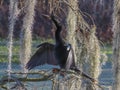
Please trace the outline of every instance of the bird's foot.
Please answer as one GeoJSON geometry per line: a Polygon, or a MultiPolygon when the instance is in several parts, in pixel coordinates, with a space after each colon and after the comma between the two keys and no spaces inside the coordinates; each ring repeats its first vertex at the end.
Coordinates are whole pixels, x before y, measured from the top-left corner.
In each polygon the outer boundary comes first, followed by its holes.
{"type": "Polygon", "coordinates": [[[53,68],[52,72],[56,74],[58,73],[62,76],[64,77],[66,75],[65,70],[61,69],[61,70],[57,68],[53,68]]]}
{"type": "Polygon", "coordinates": [[[52,72],[55,73],[59,73],[60,71],[61,70],[57,68],[53,68],[52,72]]]}

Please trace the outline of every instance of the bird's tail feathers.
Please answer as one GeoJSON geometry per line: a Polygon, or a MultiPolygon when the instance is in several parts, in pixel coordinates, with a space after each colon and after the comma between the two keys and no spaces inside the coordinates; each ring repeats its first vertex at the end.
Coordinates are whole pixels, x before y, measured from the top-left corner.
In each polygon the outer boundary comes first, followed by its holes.
{"type": "Polygon", "coordinates": [[[96,80],[92,77],[87,74],[76,67],[72,67],[71,70],[73,70],[82,76],[86,78],[87,78],[93,82],[97,82],[97,80],[96,80]]]}
{"type": "Polygon", "coordinates": [[[103,88],[100,84],[99,86],[99,82],[95,79],[82,71],[76,67],[72,68],[70,68],[79,74],[82,74],[80,75],[90,80],[99,87],[102,89],[100,90],[104,90],[104,86],[103,88]]]}

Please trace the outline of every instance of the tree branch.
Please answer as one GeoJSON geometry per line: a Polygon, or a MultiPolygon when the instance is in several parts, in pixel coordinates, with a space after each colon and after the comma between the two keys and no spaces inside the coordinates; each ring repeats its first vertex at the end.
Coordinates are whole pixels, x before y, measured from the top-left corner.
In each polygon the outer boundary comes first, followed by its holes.
{"type": "Polygon", "coordinates": [[[60,75],[60,77],[63,73],[64,75],[62,79],[64,79],[64,81],[67,81],[71,79],[76,79],[74,78],[79,79],[81,80],[80,76],[84,77],[90,80],[90,82],[94,85],[96,85],[103,90],[104,89],[100,84],[99,86],[99,82],[93,78],[83,72],[82,73],[78,73],[74,71],[71,70],[67,71],[63,71],[65,70],[61,71],[59,70],[58,72],[54,72],[50,71],[51,72],[46,71],[42,70],[44,71],[40,70],[42,71],[28,72],[29,73],[16,72],[11,72],[11,74],[15,75],[10,77],[10,78],[7,76],[2,77],[0,81],[0,87],[3,88],[4,87],[5,89],[5,86],[3,86],[7,83],[14,82],[18,83],[16,84],[22,86],[24,85],[20,82],[27,82],[25,81],[30,82],[36,82],[45,81],[52,80],[50,81],[54,82],[54,80],[56,77],[56,75],[60,75]],[[43,75],[39,78],[34,78],[22,77],[24,78],[17,77],[13,77],[18,74],[22,74],[21,75],[25,74],[30,75],[36,74],[37,75],[43,75]]]}

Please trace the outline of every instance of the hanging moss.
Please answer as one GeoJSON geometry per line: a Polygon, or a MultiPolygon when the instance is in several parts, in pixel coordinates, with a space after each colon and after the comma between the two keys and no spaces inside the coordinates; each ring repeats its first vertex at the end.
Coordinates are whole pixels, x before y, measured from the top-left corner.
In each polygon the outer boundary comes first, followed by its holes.
{"type": "Polygon", "coordinates": [[[36,0],[29,0],[25,1],[25,7],[26,7],[24,11],[25,11],[25,16],[23,20],[23,24],[20,37],[21,41],[20,39],[21,46],[20,55],[20,59],[24,72],[26,72],[25,66],[28,61],[30,58],[31,52],[31,48],[32,34],[32,28],[34,20],[34,14],[35,12],[34,11],[36,3],[36,0]]]}

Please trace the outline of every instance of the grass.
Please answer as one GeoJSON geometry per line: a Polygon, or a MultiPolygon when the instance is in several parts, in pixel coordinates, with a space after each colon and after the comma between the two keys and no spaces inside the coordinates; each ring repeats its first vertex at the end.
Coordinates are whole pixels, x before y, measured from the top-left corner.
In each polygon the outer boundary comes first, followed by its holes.
{"type": "MultiPolygon", "coordinates": [[[[7,62],[8,62],[8,54],[7,41],[5,40],[1,40],[0,43],[0,63],[7,62]]],[[[20,45],[19,40],[14,40],[12,52],[13,52],[12,61],[12,62],[16,63],[20,63],[19,58],[20,49],[20,45]]],[[[43,39],[38,38],[37,39],[32,41],[32,53],[34,53],[35,52],[37,48],[35,47],[38,45],[42,42],[47,42],[54,43],[53,39],[47,39],[41,38],[43,39]]]]}
{"type": "Polygon", "coordinates": [[[105,47],[101,47],[101,52],[107,55],[109,63],[110,62],[112,61],[112,53],[113,55],[112,45],[107,44],[105,45],[103,46],[105,47]]]}
{"type": "Polygon", "coordinates": [[[113,53],[112,49],[112,45],[105,45],[105,46],[101,48],[101,51],[105,53],[106,54],[112,54],[113,53]]]}
{"type": "MultiPolygon", "coordinates": [[[[6,40],[2,40],[0,43],[0,63],[4,62],[8,62],[8,51],[7,44],[6,40]]],[[[17,41],[16,39],[13,45],[13,51],[12,62],[19,63],[20,63],[19,60],[20,46],[18,39],[17,41]]],[[[38,38],[35,40],[33,40],[32,45],[33,45],[32,48],[32,53],[34,53],[35,52],[37,48],[35,47],[38,45],[42,42],[47,42],[54,43],[53,39],[47,39],[47,40],[43,38],[43,39],[38,38]]],[[[111,47],[113,46],[109,45],[105,45],[105,46],[101,48],[101,51],[109,56],[110,55],[112,54],[112,48],[111,47]]]]}

